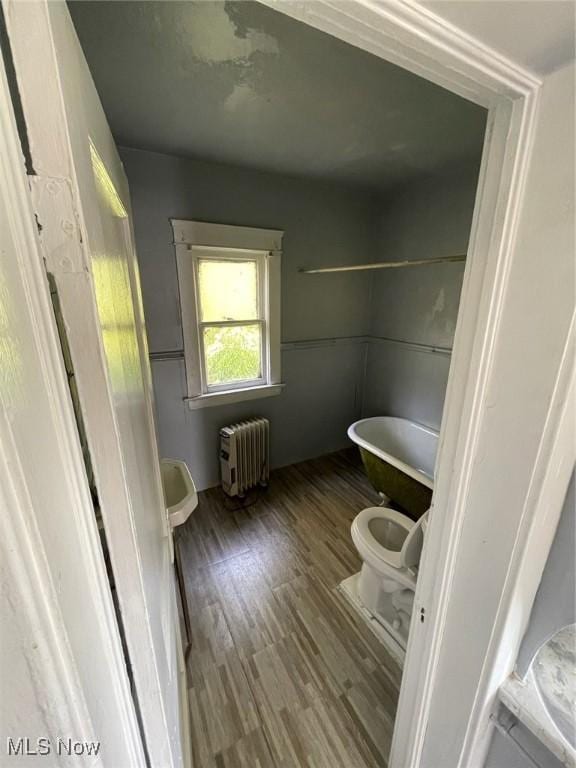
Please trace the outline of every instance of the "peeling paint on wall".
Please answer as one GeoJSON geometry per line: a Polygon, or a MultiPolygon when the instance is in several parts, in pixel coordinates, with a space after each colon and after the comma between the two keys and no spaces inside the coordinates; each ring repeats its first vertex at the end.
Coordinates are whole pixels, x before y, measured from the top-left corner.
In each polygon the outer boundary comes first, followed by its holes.
{"type": "Polygon", "coordinates": [[[431,323],[433,322],[437,315],[441,315],[445,308],[445,292],[443,286],[439,292],[427,320],[431,323]]]}

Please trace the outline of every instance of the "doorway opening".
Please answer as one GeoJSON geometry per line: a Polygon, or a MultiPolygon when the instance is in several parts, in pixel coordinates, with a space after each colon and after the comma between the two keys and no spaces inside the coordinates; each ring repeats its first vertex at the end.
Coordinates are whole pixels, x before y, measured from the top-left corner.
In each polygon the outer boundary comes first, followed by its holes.
{"type": "MultiPolygon", "coordinates": [[[[247,3],[70,3],[69,9],[126,170],[131,194],[155,398],[160,455],[186,461],[200,494],[200,504],[176,534],[190,621],[188,672],[193,750],[200,764],[265,755],[269,764],[325,759],[333,764],[378,765],[388,761],[420,561],[432,499],[436,455],[485,137],[487,110],[384,60],[262,5],[247,3]],[[270,486],[263,491],[260,464],[238,498],[226,495],[221,484],[221,428],[231,427],[230,440],[242,440],[237,425],[259,416],[269,423],[270,486]],[[213,725],[214,700],[226,715],[213,725]]],[[[232,471],[245,472],[238,458],[232,471]]]]}
{"type": "MultiPolygon", "coordinates": [[[[186,18],[176,25],[176,35],[183,30],[186,46],[199,44],[190,79],[194,83],[207,62],[210,76],[227,92],[229,69],[239,72],[239,88],[226,95],[224,108],[234,128],[241,128],[237,115],[246,112],[253,121],[238,132],[244,159],[249,156],[245,142],[257,143],[266,155],[266,145],[254,128],[270,128],[278,140],[268,156],[275,168],[249,167],[228,157],[198,157],[182,144],[169,150],[165,147],[150,151],[151,144],[121,150],[132,188],[136,226],[140,255],[139,266],[132,257],[130,237],[119,248],[107,226],[118,213],[108,210],[96,193],[93,178],[83,172],[89,165],[88,145],[95,146],[103,159],[128,217],[131,213],[124,173],[84,62],[64,6],[42,8],[42,20],[47,22],[49,46],[42,49],[48,69],[55,64],[59,98],[49,99],[38,93],[38,83],[30,75],[28,62],[20,49],[19,76],[33,95],[27,94],[25,110],[30,112],[36,157],[49,148],[37,105],[43,101],[53,112],[64,106],[58,115],[60,133],[67,138],[52,167],[54,178],[72,178],[72,198],[84,216],[78,251],[69,262],[58,261],[59,281],[70,289],[69,299],[79,325],[86,319],[84,339],[72,325],[77,352],[84,366],[82,376],[86,386],[94,384],[94,391],[101,396],[99,413],[93,402],[87,439],[96,441],[111,492],[106,507],[105,524],[116,534],[110,536],[116,580],[123,595],[121,606],[129,618],[126,622],[129,651],[137,668],[136,685],[143,685],[147,674],[160,681],[142,712],[147,741],[162,764],[168,754],[172,765],[176,741],[159,724],[174,715],[173,701],[175,660],[177,655],[170,617],[175,605],[170,594],[171,569],[168,565],[171,539],[164,514],[182,513],[166,500],[162,507],[160,473],[149,384],[151,363],[154,378],[161,454],[167,444],[174,448],[166,474],[192,484],[183,471],[178,474],[176,457],[183,455],[192,467],[198,487],[206,490],[200,506],[209,505],[210,488],[219,482],[219,458],[242,485],[241,492],[266,482],[269,465],[245,451],[248,446],[268,447],[273,469],[272,484],[286,466],[306,474],[304,463],[339,452],[342,435],[347,431],[363,452],[364,463],[373,480],[369,487],[387,497],[377,496],[362,519],[356,509],[347,522],[358,523],[353,547],[345,540],[356,562],[370,565],[375,574],[367,569],[363,587],[361,578],[357,594],[373,620],[384,626],[378,600],[385,593],[399,599],[391,603],[396,613],[412,614],[409,631],[397,723],[393,735],[390,760],[394,766],[417,763],[423,747],[439,658],[453,639],[454,622],[446,623],[448,599],[466,520],[471,514],[467,501],[477,501],[470,481],[475,472],[481,475],[477,453],[489,372],[493,363],[493,348],[510,264],[517,209],[527,165],[536,109],[537,81],[498,58],[490,57],[470,40],[448,30],[420,9],[397,7],[376,10],[358,2],[364,33],[344,13],[319,1],[312,12],[286,5],[277,19],[303,12],[309,25],[298,28],[321,30],[363,52],[410,67],[412,78],[422,75],[431,78],[453,98],[455,92],[471,100],[460,102],[481,110],[488,122],[471,227],[471,241],[468,249],[428,258],[398,258],[397,253],[381,260],[379,250],[382,233],[378,216],[365,217],[367,210],[379,209],[373,182],[361,181],[367,166],[377,168],[378,153],[372,153],[362,167],[353,143],[336,154],[346,162],[336,164],[337,174],[326,173],[326,156],[316,151],[304,156],[306,169],[286,169],[285,132],[289,132],[300,152],[305,146],[293,124],[286,120],[287,130],[275,131],[273,123],[252,119],[259,108],[259,99],[252,99],[253,83],[246,80],[255,61],[266,79],[275,69],[261,65],[275,52],[273,35],[241,17],[239,4],[199,4],[199,8],[217,10],[213,24],[186,18]],[[382,418],[382,413],[368,415],[364,412],[374,365],[373,347],[375,340],[386,346],[410,347],[410,353],[448,354],[449,348],[405,338],[373,335],[373,324],[402,318],[402,312],[374,319],[374,306],[380,311],[387,305],[374,300],[374,274],[405,275],[419,270],[461,266],[467,253],[454,345],[439,436],[431,425],[393,413],[385,414],[388,424],[365,423],[382,418]],[[399,500],[399,482],[404,476],[433,492],[432,509],[414,513],[415,485],[399,500]],[[87,306],[94,305],[94,289],[90,277],[107,290],[110,301],[96,302],[96,316],[78,314],[78,302],[71,284],[81,287],[87,306]],[[230,165],[266,193],[253,219],[248,186],[232,183],[226,172],[230,165]],[[152,155],[154,182],[128,168],[127,154],[152,155]],[[168,189],[170,212],[162,216],[165,232],[156,229],[155,216],[163,204],[156,196],[159,189],[168,189]],[[272,426],[254,442],[248,431],[254,427],[253,415],[272,426]],[[142,274],[150,355],[145,334],[140,301],[138,270],[142,274]],[[146,254],[163,252],[169,268],[161,273],[146,254]],[[222,205],[230,194],[235,200],[237,216],[222,217],[222,205]],[[87,110],[75,109],[74,92],[77,87],[87,95],[87,110]],[[276,213],[290,211],[290,197],[298,200],[297,214],[286,223],[276,213]],[[84,355],[83,345],[105,350],[105,358],[84,355]],[[280,336],[272,315],[279,307],[276,297],[281,298],[280,336]],[[182,291],[181,261],[192,278],[182,291]],[[168,308],[173,313],[166,326],[156,322],[168,308]],[[439,448],[436,464],[430,458],[434,437],[439,448]],[[234,39],[228,47],[219,45],[231,29],[234,39]],[[352,169],[353,181],[342,178],[342,166],[345,172],[352,169]],[[372,199],[357,203],[360,190],[372,199]],[[117,463],[107,460],[106,447],[115,455],[117,463]],[[360,542],[377,541],[371,552],[360,542]],[[147,578],[152,572],[164,575],[160,581],[147,578]],[[64,33],[54,45],[54,28],[64,33]],[[177,362],[178,378],[167,366],[177,362]],[[182,431],[185,424],[195,425],[188,435],[182,431]],[[178,225],[185,236],[178,241],[175,235],[178,225]],[[368,605],[370,593],[378,598],[372,607],[368,605]],[[401,39],[392,39],[394,30],[402,30],[401,39]],[[400,471],[392,482],[389,467],[400,471]],[[416,430],[422,439],[406,440],[416,430]],[[197,358],[199,366],[191,369],[189,360],[197,358]],[[236,454],[224,449],[235,442],[236,454]],[[210,33],[195,40],[197,30],[210,33]],[[355,187],[349,195],[343,191],[342,186],[355,187]],[[145,285],[155,283],[147,298],[145,285]],[[381,426],[386,426],[386,439],[382,438],[381,426]],[[298,262],[287,256],[298,252],[298,262]],[[144,237],[137,221],[144,222],[144,237]],[[377,564],[368,562],[374,553],[377,564]],[[107,248],[100,250],[103,236],[107,248]],[[278,285],[278,262],[282,264],[278,285]],[[381,561],[387,562],[387,568],[379,568],[381,561]],[[323,260],[328,253],[335,261],[323,260]],[[375,466],[375,457],[384,461],[375,466]],[[294,313],[294,295],[298,299],[294,313]],[[189,462],[187,452],[195,458],[189,462]]],[[[478,711],[485,704],[478,686],[472,686],[475,668],[461,695],[449,698],[454,709],[456,698],[466,700],[453,751],[469,749],[477,735],[478,711]],[[475,710],[475,724],[466,719],[475,710]]],[[[49,174],[47,170],[32,183],[37,204],[47,205],[51,198],[42,192],[67,194],[66,184],[47,185],[49,174]]],[[[237,653],[241,643],[232,636],[234,621],[225,615],[223,587],[208,595],[209,607],[218,602],[237,653]]],[[[386,394],[392,404],[401,402],[399,395],[412,395],[408,404],[422,406],[424,400],[404,384],[386,394]]],[[[284,536],[297,528],[286,496],[274,502],[286,514],[284,536]]],[[[160,122],[176,127],[186,99],[166,110],[160,122]]],[[[27,13],[19,8],[11,20],[18,43],[22,42],[27,13]]],[[[125,142],[100,83],[101,97],[119,145],[125,142]]],[[[446,294],[437,293],[427,322],[442,316],[446,307],[446,294]]],[[[249,520],[261,500],[256,495],[254,505],[240,500],[241,509],[226,508],[227,513],[248,513],[242,521],[249,520]]],[[[208,746],[216,763],[221,760],[222,749],[237,749],[234,745],[224,748],[214,735],[208,746]]],[[[273,759],[272,719],[263,729],[268,758],[273,759]]],[[[247,533],[238,524],[227,532],[230,540],[246,541],[247,533]]],[[[149,27],[157,29],[148,39],[147,53],[154,48],[155,36],[164,23],[159,15],[149,27]]],[[[395,225],[403,225],[400,207],[386,231],[391,240],[395,225]]],[[[169,77],[157,93],[181,93],[169,77]]],[[[311,485],[295,496],[305,512],[311,485]]],[[[82,40],[95,80],[99,76],[86,40],[82,40]]],[[[352,487],[357,453],[344,471],[352,487]]],[[[351,612],[361,632],[368,631],[370,622],[351,612]]],[[[218,152],[231,149],[221,131],[218,135],[218,152]]],[[[204,699],[215,692],[208,686],[208,672],[200,692],[204,699]]],[[[220,547],[212,531],[204,531],[209,546],[220,547]]],[[[421,172],[422,158],[410,151],[408,157],[421,172]]],[[[480,662],[485,667],[479,642],[472,666],[480,662]]],[[[53,224],[54,211],[47,208],[42,220],[53,224]]],[[[258,710],[262,725],[270,714],[265,707],[258,710]]],[[[389,204],[390,210],[402,197],[399,188],[389,204]]],[[[237,748],[242,752],[254,746],[241,739],[237,748]]],[[[216,556],[210,567],[234,560],[216,556]]],[[[400,141],[391,153],[407,156],[400,141]]],[[[111,38],[120,25],[106,25],[106,32],[111,38]]],[[[203,516],[200,511],[190,519],[202,527],[203,516]]],[[[147,114],[141,125],[153,128],[154,120],[147,114]]],[[[406,194],[410,208],[414,208],[416,192],[406,194]]],[[[491,602],[486,604],[485,615],[500,609],[491,602]]],[[[253,546],[257,553],[265,552],[264,539],[253,546]]],[[[255,684],[250,689],[253,706],[258,706],[255,684]]],[[[308,749],[303,732],[299,743],[306,757],[308,749]]],[[[169,23],[159,44],[171,39],[169,23]]],[[[189,120],[184,137],[191,135],[190,126],[203,124],[189,120]]],[[[246,659],[241,659],[241,672],[247,680],[246,659]]],[[[145,69],[136,56],[136,71],[141,74],[145,69]]],[[[162,76],[160,66],[146,81],[162,76]]],[[[400,374],[400,366],[390,365],[386,369],[400,374]]],[[[399,645],[406,644],[406,635],[395,638],[399,645]]],[[[185,50],[180,69],[187,71],[185,50]]],[[[248,594],[248,580],[238,600],[248,594]]],[[[366,724],[359,721],[355,728],[361,733],[366,724]]],[[[322,475],[322,466],[315,466],[312,473],[322,475]]],[[[209,128],[216,130],[219,121],[212,119],[209,128]]],[[[334,143],[324,140],[329,155],[334,143]]],[[[280,544],[295,548],[287,537],[280,544]]],[[[326,654],[329,643],[325,643],[318,655],[326,654]]],[[[217,512],[208,513],[208,520],[217,519],[217,512]]],[[[190,572],[181,581],[195,581],[190,572]]],[[[337,101],[328,106],[337,114],[337,101]]],[[[127,97],[122,112],[129,114],[127,97]]],[[[192,15],[195,3],[185,5],[192,15]]],[[[346,459],[338,455],[332,458],[338,463],[346,459]]],[[[398,616],[391,614],[392,630],[398,616]]],[[[43,241],[47,243],[52,232],[46,232],[43,241]]],[[[399,239],[403,245],[408,238],[403,233],[399,239]]],[[[394,124],[394,111],[386,117],[394,124]]],[[[195,639],[200,648],[206,638],[195,639]]],[[[76,216],[72,204],[70,223],[76,216]]],[[[123,97],[132,92],[123,86],[123,97]]],[[[54,251],[48,250],[48,258],[55,258],[54,251]]],[[[322,679],[335,683],[333,675],[322,679]]],[[[238,606],[235,598],[226,605],[238,606]]],[[[185,527],[177,535],[184,539],[185,527]]],[[[284,111],[289,119],[294,111],[284,111]]],[[[323,522],[333,523],[327,515],[323,522]]],[[[393,296],[401,295],[400,286],[393,296]]],[[[202,103],[209,108],[208,97],[202,103]]],[[[394,87],[387,94],[394,97],[394,87]]],[[[309,120],[310,127],[319,121],[309,120]]]]}

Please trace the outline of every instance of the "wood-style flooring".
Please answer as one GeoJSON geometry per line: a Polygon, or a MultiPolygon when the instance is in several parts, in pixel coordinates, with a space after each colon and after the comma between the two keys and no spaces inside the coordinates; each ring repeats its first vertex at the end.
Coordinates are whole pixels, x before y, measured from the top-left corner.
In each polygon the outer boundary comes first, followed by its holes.
{"type": "Polygon", "coordinates": [[[387,765],[401,674],[398,666],[336,588],[344,578],[358,571],[361,564],[350,537],[350,524],[358,511],[378,502],[353,452],[344,452],[273,471],[268,490],[256,495],[256,503],[238,510],[239,501],[226,498],[219,488],[201,493],[199,506],[177,535],[192,631],[188,667],[192,748],[195,768],[298,768],[361,768],[387,765]]]}

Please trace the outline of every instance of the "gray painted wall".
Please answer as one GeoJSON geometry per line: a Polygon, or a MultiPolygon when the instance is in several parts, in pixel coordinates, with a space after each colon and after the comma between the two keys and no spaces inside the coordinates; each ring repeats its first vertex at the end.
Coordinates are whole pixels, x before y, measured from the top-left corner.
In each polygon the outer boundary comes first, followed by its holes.
{"type": "Polygon", "coordinates": [[[161,455],[185,459],[198,487],[202,489],[219,484],[218,450],[219,446],[218,431],[222,426],[256,415],[271,419],[271,458],[273,466],[283,466],[338,450],[349,444],[346,434],[347,427],[359,417],[361,379],[364,366],[364,345],[352,344],[285,350],[282,355],[283,375],[286,387],[279,396],[255,401],[190,411],[182,399],[185,395],[185,374],[183,361],[157,361],[152,364],[161,455]]]}
{"type": "Polygon", "coordinates": [[[373,243],[373,196],[369,193],[327,182],[319,182],[131,149],[119,148],[130,185],[150,351],[157,352],[182,348],[182,338],[175,256],[169,218],[195,219],[212,222],[268,228],[284,229],[282,276],[282,341],[361,335],[366,333],[370,323],[367,297],[371,278],[366,274],[332,276],[328,291],[326,278],[298,274],[300,266],[362,262],[373,243]]]}
{"type": "Polygon", "coordinates": [[[365,383],[362,411],[364,417],[379,415],[390,415],[406,418],[439,430],[442,414],[451,358],[450,354],[434,353],[428,350],[415,348],[406,345],[372,340],[368,347],[365,383]]]}
{"type": "Polygon", "coordinates": [[[285,229],[282,271],[282,366],[286,389],[277,397],[254,402],[190,411],[185,404],[184,363],[180,360],[154,360],[152,364],[161,455],[187,460],[199,489],[218,484],[218,431],[221,426],[252,415],[268,416],[272,422],[272,466],[281,466],[348,446],[346,427],[361,415],[388,414],[403,416],[439,429],[451,355],[386,340],[391,339],[449,348],[452,344],[464,266],[455,264],[396,271],[317,275],[298,274],[299,266],[345,264],[376,260],[430,257],[466,252],[474,201],[477,167],[462,169],[459,174],[409,185],[392,196],[378,198],[361,189],[125,148],[120,150],[130,184],[150,351],[156,355],[182,349],[182,334],[175,257],[169,221],[170,217],[285,229]]]}
{"type": "Polygon", "coordinates": [[[183,348],[177,278],[170,217],[285,230],[282,271],[282,353],[283,379],[288,386],[279,396],[255,402],[190,411],[182,401],[186,394],[182,360],[152,361],[161,455],[186,460],[200,490],[219,483],[218,450],[218,428],[251,415],[268,416],[272,421],[272,466],[279,466],[337,450],[348,444],[346,429],[360,414],[366,344],[360,340],[337,343],[333,340],[366,336],[370,323],[370,275],[366,273],[319,276],[298,274],[299,266],[357,263],[366,260],[374,241],[375,205],[371,193],[331,183],[311,181],[130,149],[120,149],[130,185],[150,352],[155,354],[183,348]],[[327,340],[310,345],[308,340],[327,340]]]}
{"type": "MultiPolygon", "coordinates": [[[[441,420],[449,367],[465,264],[453,263],[373,273],[370,334],[375,340],[369,346],[363,412],[367,416],[376,414],[403,416],[439,430],[441,420]],[[444,349],[438,352],[413,345],[424,345],[444,349]],[[411,344],[390,343],[390,339],[411,344]]],[[[396,260],[430,258],[467,253],[478,175],[478,166],[463,167],[455,174],[421,180],[398,190],[381,201],[377,238],[378,260],[396,260]]]]}

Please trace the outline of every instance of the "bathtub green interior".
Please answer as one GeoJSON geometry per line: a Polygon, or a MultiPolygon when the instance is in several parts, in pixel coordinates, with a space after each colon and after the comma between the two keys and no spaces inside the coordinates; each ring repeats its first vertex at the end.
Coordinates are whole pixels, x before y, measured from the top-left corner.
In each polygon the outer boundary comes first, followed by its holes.
{"type": "Polygon", "coordinates": [[[363,448],[360,448],[361,457],[369,480],[376,490],[383,493],[387,496],[413,519],[418,520],[430,507],[432,495],[432,490],[363,448]]]}

